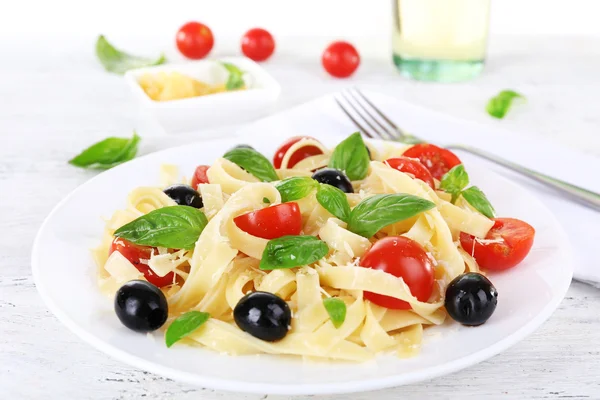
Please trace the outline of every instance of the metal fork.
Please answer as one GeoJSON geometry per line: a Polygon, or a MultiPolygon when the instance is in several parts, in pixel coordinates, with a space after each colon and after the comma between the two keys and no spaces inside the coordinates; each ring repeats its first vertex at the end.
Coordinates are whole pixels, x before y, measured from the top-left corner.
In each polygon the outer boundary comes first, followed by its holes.
{"type": "MultiPolygon", "coordinates": [[[[411,144],[425,143],[425,141],[400,129],[395,123],[382,112],[357,88],[341,91],[341,95],[347,106],[335,96],[335,100],[342,110],[364,135],[370,138],[377,138],[411,144]]],[[[442,147],[457,150],[461,150],[472,154],[505,167],[544,185],[552,188],[584,206],[600,211],[600,194],[591,191],[538,172],[474,147],[461,144],[448,144],[442,147]]]]}

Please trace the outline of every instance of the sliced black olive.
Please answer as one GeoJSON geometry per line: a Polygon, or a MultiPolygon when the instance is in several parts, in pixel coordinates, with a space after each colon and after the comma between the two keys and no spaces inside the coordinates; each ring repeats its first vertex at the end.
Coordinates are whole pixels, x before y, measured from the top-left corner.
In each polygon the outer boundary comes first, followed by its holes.
{"type": "Polygon", "coordinates": [[[350,179],[342,172],[336,169],[330,168],[325,168],[315,172],[312,176],[312,178],[319,182],[324,184],[328,184],[337,188],[341,190],[346,193],[353,193],[354,191],[350,179]]]}
{"type": "Polygon", "coordinates": [[[203,208],[203,202],[201,196],[198,191],[194,190],[191,186],[182,184],[176,184],[164,189],[164,193],[168,195],[172,199],[179,205],[184,205],[199,208],[203,208]]]}
{"type": "Polygon", "coordinates": [[[498,293],[496,289],[486,277],[478,273],[466,273],[455,278],[448,286],[446,290],[445,306],[448,313],[452,319],[464,325],[471,326],[477,326],[486,322],[492,315],[496,309],[498,293]]]}
{"type": "Polygon", "coordinates": [[[291,321],[291,311],[286,302],[279,297],[271,293],[257,291],[259,292],[253,292],[243,297],[237,304],[233,313],[235,321],[239,328],[255,337],[265,341],[276,341],[285,337],[290,327],[291,321]]]}
{"type": "Polygon", "coordinates": [[[115,311],[120,321],[128,328],[135,331],[144,333],[153,331],[159,328],[166,322],[168,315],[168,303],[163,293],[154,285],[146,281],[140,280],[133,280],[123,285],[116,293],[114,304],[115,311]]]}

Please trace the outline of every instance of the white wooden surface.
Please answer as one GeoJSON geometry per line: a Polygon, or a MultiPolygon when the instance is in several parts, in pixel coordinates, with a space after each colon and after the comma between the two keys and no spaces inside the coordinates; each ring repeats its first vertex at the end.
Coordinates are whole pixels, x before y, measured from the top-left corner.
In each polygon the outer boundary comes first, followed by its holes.
{"type": "MultiPolygon", "coordinates": [[[[238,395],[195,388],[137,370],[114,360],[90,347],[64,328],[46,308],[37,294],[30,273],[30,251],[33,238],[44,217],[62,197],[95,174],[68,166],[66,160],[91,143],[110,135],[128,136],[135,127],[144,138],[142,154],[195,140],[195,135],[171,137],[155,136],[138,121],[136,109],[121,78],[103,72],[94,60],[90,38],[73,37],[59,41],[49,37],[37,42],[0,39],[0,233],[0,399],[204,399],[259,400],[267,396],[238,395]]],[[[549,37],[527,38],[492,38],[490,62],[484,76],[470,83],[455,85],[426,84],[406,81],[394,72],[386,58],[376,57],[364,60],[359,73],[352,81],[334,81],[323,75],[317,60],[293,55],[285,50],[265,66],[283,85],[281,109],[341,88],[350,83],[383,91],[422,105],[458,116],[520,131],[600,155],[598,103],[600,60],[600,39],[582,38],[561,39],[549,37]],[[514,108],[506,120],[494,121],[483,112],[486,99],[505,87],[526,93],[528,104],[514,108]]],[[[324,396],[324,400],[351,398],[358,399],[479,398],[600,398],[600,290],[574,282],[558,311],[533,335],[504,353],[475,367],[432,381],[385,391],[347,396],[324,396]]],[[[268,396],[272,399],[283,399],[287,397],[268,396]]]]}

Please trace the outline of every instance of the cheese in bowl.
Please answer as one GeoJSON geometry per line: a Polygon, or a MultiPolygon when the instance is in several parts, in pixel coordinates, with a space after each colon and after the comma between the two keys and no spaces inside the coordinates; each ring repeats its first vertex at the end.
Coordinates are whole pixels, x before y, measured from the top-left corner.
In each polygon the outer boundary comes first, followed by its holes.
{"type": "Polygon", "coordinates": [[[245,90],[248,88],[243,78],[244,72],[234,65],[230,63],[221,63],[228,73],[227,81],[223,82],[212,84],[196,79],[186,74],[175,71],[163,71],[155,73],[146,73],[138,78],[138,83],[149,98],[155,101],[169,101],[202,96],[236,90],[245,90]]]}

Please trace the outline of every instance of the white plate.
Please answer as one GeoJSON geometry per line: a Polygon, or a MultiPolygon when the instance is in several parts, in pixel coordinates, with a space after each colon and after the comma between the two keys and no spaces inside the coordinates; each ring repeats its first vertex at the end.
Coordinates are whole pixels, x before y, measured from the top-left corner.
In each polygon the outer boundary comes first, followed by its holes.
{"type": "MultiPolygon", "coordinates": [[[[352,392],[378,389],[411,383],[447,374],[489,358],[525,337],[549,317],[564,296],[571,279],[572,269],[567,238],[553,216],[544,205],[523,188],[479,166],[466,164],[473,181],[484,190],[500,214],[528,220],[537,230],[534,247],[525,261],[516,269],[490,276],[499,292],[499,302],[495,314],[484,326],[468,329],[452,322],[429,330],[421,353],[417,358],[403,359],[387,356],[363,364],[324,362],[304,362],[298,358],[267,356],[226,356],[205,349],[180,346],[167,349],[160,334],[149,337],[132,332],[122,326],[114,314],[111,301],[101,296],[96,287],[95,266],[87,250],[99,242],[103,228],[102,216],[109,216],[115,210],[124,207],[127,193],[136,186],[158,184],[158,170],[161,163],[175,163],[189,176],[198,163],[210,163],[237,142],[231,139],[178,147],[148,155],[101,174],[81,186],[63,200],[51,213],[42,226],[35,241],[32,257],[33,273],[38,290],[50,309],[68,328],[100,350],[131,365],[177,380],[210,388],[242,392],[295,395],[352,392]]],[[[268,156],[273,154],[278,141],[244,140],[268,156]]],[[[323,138],[324,144],[335,145],[340,138],[323,138]]]]}

